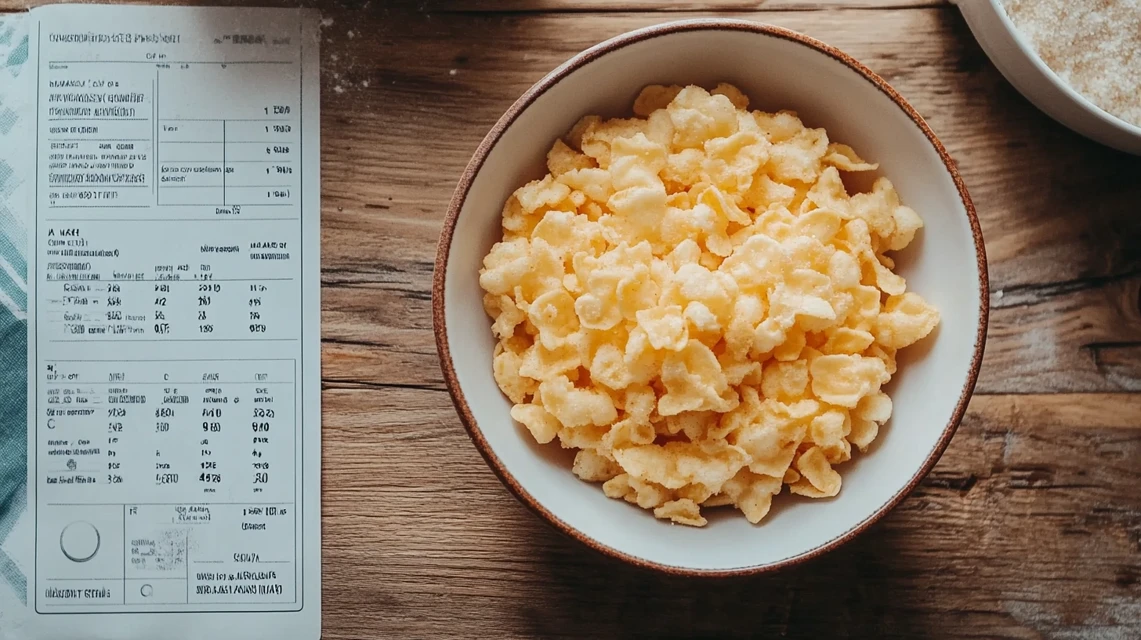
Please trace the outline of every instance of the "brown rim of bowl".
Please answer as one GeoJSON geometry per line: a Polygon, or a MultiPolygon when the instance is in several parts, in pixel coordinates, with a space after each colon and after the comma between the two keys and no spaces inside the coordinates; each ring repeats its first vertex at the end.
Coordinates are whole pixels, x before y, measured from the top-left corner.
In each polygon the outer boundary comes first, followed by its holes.
{"type": "Polygon", "coordinates": [[[599,552],[637,566],[682,576],[718,578],[759,574],[798,564],[821,555],[853,539],[881,518],[908,495],[936,463],[950,441],[965,412],[980,370],[989,316],[989,285],[984,243],[975,209],[954,161],[919,114],[884,80],[865,66],[836,48],[791,30],[767,24],[727,19],[701,19],[665,23],[622,34],[577,54],[528,89],[495,124],[480,144],[458,183],[446,215],[439,242],[433,279],[433,324],[442,372],[457,411],[473,443],[502,483],[528,508],[562,532],[599,552]],[[830,56],[861,75],[891,99],[907,114],[935,148],[952,178],[968,216],[975,245],[979,280],[980,309],[975,346],[968,376],[952,416],[935,446],[921,466],[905,486],[864,520],[842,535],[807,552],[774,563],[722,570],[700,570],[661,564],[626,554],[586,536],[552,514],[518,483],[488,445],[459,386],[447,339],[444,289],[451,245],[458,217],[475,177],[501,136],[536,99],[568,75],[607,54],[631,44],[674,33],[703,30],[745,31],[795,42],[830,56]]]}

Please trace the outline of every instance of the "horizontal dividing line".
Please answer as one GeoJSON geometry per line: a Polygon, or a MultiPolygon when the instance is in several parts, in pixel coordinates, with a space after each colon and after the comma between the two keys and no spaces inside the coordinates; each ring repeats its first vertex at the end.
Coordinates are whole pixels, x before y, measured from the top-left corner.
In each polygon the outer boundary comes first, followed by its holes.
{"type": "MultiPolygon", "coordinates": [[[[48,184],[48,188],[58,189],[81,188],[89,189],[93,188],[108,189],[129,189],[133,188],[137,189],[141,188],[150,189],[152,185],[114,185],[92,184],[70,184],[56,185],[48,184]]],[[[107,208],[116,208],[113,204],[107,208]]]]}
{"type": "Polygon", "coordinates": [[[95,386],[136,385],[182,385],[195,386],[219,384],[238,385],[293,385],[296,381],[230,381],[220,380],[200,381],[167,381],[125,381],[105,382],[83,381],[46,381],[42,384],[49,385],[54,384],[95,386]]]}
{"type": "Polygon", "coordinates": [[[290,506],[296,504],[292,502],[235,501],[210,501],[198,503],[194,502],[176,503],[130,502],[111,502],[103,503],[93,502],[71,503],[47,503],[48,506],[148,506],[170,507],[187,506],[212,506],[216,505],[229,506],[242,506],[257,507],[265,505],[275,506],[280,505],[290,506]]]}
{"type": "Polygon", "coordinates": [[[362,289],[398,295],[401,299],[419,302],[432,302],[431,290],[421,290],[402,287],[398,283],[390,281],[370,281],[360,280],[356,281],[330,280],[322,278],[321,285],[330,289],[358,290],[362,289]]]}
{"type": "Polygon", "coordinates": [[[1062,483],[1040,484],[1032,482],[1028,482],[1024,480],[1020,481],[1017,475],[1014,475],[1006,488],[1011,491],[1023,491],[1027,490],[1038,491],[1108,488],[1106,484],[1090,483],[1062,483]]]}
{"type": "Polygon", "coordinates": [[[358,346],[371,347],[381,349],[393,349],[394,345],[385,343],[365,341],[361,340],[349,340],[334,338],[329,338],[321,337],[321,343],[326,344],[350,346],[358,346]]]}
{"type": "Polygon", "coordinates": [[[322,338],[320,344],[334,346],[359,347],[373,348],[380,350],[389,350],[408,355],[434,357],[438,356],[436,351],[433,347],[430,351],[406,350],[401,349],[396,345],[388,343],[364,341],[365,340],[350,340],[335,338],[322,338]]]}
{"type": "Polygon", "coordinates": [[[1117,349],[1128,349],[1141,347],[1141,341],[1135,340],[1133,341],[1114,341],[1094,342],[1083,344],[1080,348],[1084,350],[1097,351],[1117,349]]]}
{"type": "Polygon", "coordinates": [[[877,11],[931,9],[939,9],[951,6],[947,2],[938,0],[883,6],[847,6],[842,4],[805,6],[722,6],[712,7],[690,6],[665,7],[657,6],[630,5],[609,7],[563,7],[559,8],[541,7],[532,9],[518,8],[500,10],[489,8],[466,9],[456,8],[432,9],[433,14],[473,16],[509,16],[597,14],[673,14],[686,13],[719,14],[773,13],[784,12],[877,11]]]}
{"type": "MultiPolygon", "coordinates": [[[[133,606],[122,603],[104,602],[87,602],[65,603],[42,602],[39,604],[47,609],[57,609],[63,607],[113,607],[133,606]]],[[[178,602],[173,604],[185,606],[189,606],[190,603],[186,603],[178,602]]],[[[109,580],[115,582],[122,582],[122,577],[109,580]]],[[[115,611],[114,614],[123,613],[115,611]]]]}
{"type": "Polygon", "coordinates": [[[992,285],[993,290],[991,309],[1015,308],[1039,303],[1046,299],[1098,288],[1107,285],[1125,281],[1141,276],[1141,268],[1113,274],[1042,283],[1027,283],[1015,284],[999,288],[992,285]],[[995,295],[998,291],[1002,291],[1002,298],[995,295]]]}
{"type": "Polygon", "coordinates": [[[413,291],[406,288],[401,288],[400,283],[389,280],[341,280],[321,278],[321,287],[331,289],[342,289],[347,291],[358,290],[365,290],[396,294],[404,299],[430,303],[431,297],[431,292],[429,288],[422,291],[413,291]]]}
{"type": "Polygon", "coordinates": [[[279,281],[293,281],[296,279],[289,277],[265,277],[261,278],[215,278],[203,280],[204,279],[175,279],[141,278],[137,279],[127,278],[107,278],[96,280],[68,281],[60,280],[52,280],[48,282],[81,282],[85,283],[116,282],[142,282],[175,283],[206,284],[221,282],[256,282],[279,281]]]}
{"type": "Polygon", "coordinates": [[[132,139],[128,138],[118,139],[119,138],[111,139],[79,138],[48,138],[47,142],[150,142],[152,139],[132,139]]]}
{"type": "MultiPolygon", "coordinates": [[[[177,204],[163,203],[155,206],[160,207],[171,207],[175,206],[182,207],[201,207],[224,208],[239,207],[244,208],[256,206],[299,206],[292,203],[272,204],[245,203],[241,202],[230,202],[228,203],[213,203],[177,204]]],[[[219,187],[204,187],[207,188],[221,188],[219,187]]]]}
{"type": "MultiPolygon", "coordinates": [[[[105,578],[42,578],[43,580],[57,582],[80,581],[106,581],[121,582],[125,579],[121,576],[105,578]]],[[[127,578],[131,580],[159,581],[164,580],[178,580],[185,581],[185,577],[170,578],[160,577],[148,577],[144,578],[127,578]]],[[[93,603],[96,604],[106,604],[104,603],[93,603]]],[[[150,556],[140,556],[143,557],[152,557],[150,556]]],[[[116,603],[108,603],[111,604],[118,604],[116,603]]]]}
{"type": "Polygon", "coordinates": [[[260,64],[283,65],[291,65],[296,64],[292,61],[171,61],[165,60],[159,61],[149,60],[50,60],[47,64],[133,64],[164,65],[177,65],[181,64],[204,65],[256,65],[260,64]]]}
{"type": "Polygon", "coordinates": [[[266,164],[289,164],[293,160],[160,160],[158,164],[232,164],[236,162],[260,162],[266,164]]]}
{"type": "Polygon", "coordinates": [[[223,185],[159,185],[160,189],[182,188],[217,189],[250,188],[280,189],[297,188],[293,185],[254,185],[232,184],[227,183],[224,188],[223,185]]]}
{"type": "MultiPolygon", "coordinates": [[[[220,363],[239,362],[243,363],[248,362],[295,362],[296,358],[197,358],[172,359],[164,358],[161,359],[44,359],[43,362],[57,363],[87,363],[94,362],[107,363],[156,363],[179,362],[216,362],[220,363]]],[[[154,503],[158,504],[168,504],[166,503],[154,503]]]]}
{"type": "Polygon", "coordinates": [[[1141,392],[1103,392],[1050,394],[1034,393],[975,393],[966,414],[1006,424],[1013,423],[1030,427],[1092,428],[1133,429],[1141,430],[1141,392]]]}
{"type": "Polygon", "coordinates": [[[77,117],[75,118],[48,118],[48,121],[149,121],[149,118],[113,118],[91,117],[77,117]]]}
{"type": "MultiPolygon", "coordinates": [[[[167,615],[171,613],[212,614],[231,614],[235,613],[256,614],[271,614],[283,612],[281,610],[260,608],[232,609],[213,609],[207,608],[220,605],[225,606],[265,607],[276,605],[295,605],[297,601],[260,601],[252,603],[239,603],[210,600],[202,600],[193,602],[155,603],[171,607],[196,607],[192,609],[156,610],[135,609],[112,611],[67,611],[68,607],[126,607],[149,606],[138,603],[105,603],[87,602],[65,603],[40,602],[38,606],[43,606],[46,610],[37,612],[54,615],[110,615],[119,616],[124,614],[137,615],[167,615]]],[[[291,609],[287,612],[301,611],[291,609]]],[[[121,577],[115,581],[122,581],[121,577]]]]}
{"type": "MultiPolygon", "coordinates": [[[[239,206],[244,208],[257,207],[293,207],[298,205],[291,203],[228,203],[224,204],[166,204],[156,205],[155,208],[178,207],[226,207],[239,206]]],[[[228,219],[240,219],[242,218],[231,216],[219,216],[217,220],[228,219]]],[[[264,220],[267,218],[258,218],[258,220],[264,220]]]]}
{"type": "Polygon", "coordinates": [[[442,385],[438,387],[426,384],[406,383],[385,383],[338,379],[322,378],[322,389],[362,390],[403,389],[439,393],[447,393],[447,389],[442,385]]]}
{"type": "MultiPolygon", "coordinates": [[[[299,206],[292,203],[230,203],[226,204],[171,204],[149,205],[119,205],[111,206],[103,205],[81,206],[51,206],[52,209],[161,209],[176,207],[226,207],[239,206],[244,208],[257,207],[290,207],[299,206]]],[[[219,220],[244,219],[237,216],[220,216],[216,219],[202,220],[211,222],[219,220]]],[[[141,219],[132,221],[148,221],[161,222],[169,221],[173,219],[150,220],[141,219]]],[[[102,220],[93,218],[86,221],[97,222],[102,220]]],[[[258,218],[255,220],[265,220],[268,218],[258,218]]],[[[199,221],[196,219],[188,219],[187,221],[199,221]]]]}
{"type": "Polygon", "coordinates": [[[1069,397],[1075,398],[1090,397],[1126,398],[1137,397],[1141,400],[1141,390],[1082,391],[1065,391],[1053,392],[1031,391],[993,391],[977,390],[972,393],[972,397],[1002,397],[1006,396],[1019,398],[1030,397],[1041,397],[1046,398],[1069,397]]]}
{"type": "MultiPolygon", "coordinates": [[[[245,222],[280,221],[294,221],[300,219],[296,217],[261,217],[257,218],[226,216],[208,219],[192,218],[167,218],[163,219],[127,218],[101,218],[97,219],[87,218],[45,218],[49,222],[154,222],[158,223],[177,222],[208,222],[212,223],[224,221],[245,222]]],[[[289,205],[239,205],[244,207],[253,206],[291,206],[289,205]]],[[[173,205],[177,206],[210,206],[208,205],[173,205]]],[[[73,207],[77,208],[97,208],[95,207],[73,207]]],[[[146,206],[132,208],[152,208],[146,206]]],[[[235,206],[233,205],[215,205],[219,206],[235,206]]]]}
{"type": "Polygon", "coordinates": [[[294,124],[296,119],[292,118],[159,118],[158,122],[282,122],[294,124]]]}
{"type": "Polygon", "coordinates": [[[180,141],[172,140],[160,140],[158,145],[177,144],[223,144],[227,145],[238,144],[300,144],[296,141],[292,140],[277,140],[255,141],[207,140],[180,141]]]}
{"type": "Polygon", "coordinates": [[[178,342],[200,342],[204,343],[215,342],[286,342],[297,341],[300,339],[290,338],[266,338],[260,339],[246,338],[224,339],[134,339],[126,338],[124,339],[86,339],[64,340],[49,340],[49,342],[54,344],[59,343],[127,343],[178,342]]]}
{"type": "MultiPolygon", "coordinates": [[[[126,578],[126,580],[151,582],[154,581],[186,581],[187,577],[138,577],[136,578],[126,578]]],[[[121,582],[125,579],[121,576],[112,578],[84,578],[70,579],[44,578],[48,581],[79,581],[96,580],[117,582],[121,582]]],[[[162,557],[157,555],[149,556],[133,556],[136,557],[162,557]]],[[[183,523],[186,524],[197,524],[195,523],[183,523]]],[[[174,603],[178,605],[183,603],[174,603]]]]}
{"type": "MultiPolygon", "coordinates": [[[[412,273],[421,273],[430,277],[434,269],[434,262],[419,260],[408,260],[405,264],[409,265],[410,269],[396,268],[374,263],[355,263],[344,266],[329,266],[322,269],[322,276],[336,274],[348,276],[393,275],[412,273]]],[[[360,281],[346,279],[345,282],[349,284],[360,281]]],[[[430,291],[430,285],[426,290],[430,291]]]]}

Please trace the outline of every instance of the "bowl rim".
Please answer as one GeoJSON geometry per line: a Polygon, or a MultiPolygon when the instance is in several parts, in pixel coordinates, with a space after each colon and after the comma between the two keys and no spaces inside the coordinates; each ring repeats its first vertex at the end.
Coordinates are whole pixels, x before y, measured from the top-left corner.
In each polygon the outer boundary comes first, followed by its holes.
{"type": "Polygon", "coordinates": [[[491,469],[516,498],[534,513],[560,531],[600,553],[636,566],[679,576],[720,578],[768,573],[813,559],[851,540],[877,522],[908,495],[934,466],[949,443],[964,415],[981,367],[989,316],[989,281],[984,243],[976,211],[954,161],[918,112],[883,79],[861,63],[834,47],[790,29],[764,23],[733,19],[703,18],[668,22],[626,32],[580,52],[542,78],[514,102],[483,139],[462,174],[449,205],[439,240],[433,278],[432,300],[434,333],[444,380],[458,414],[470,438],[491,469]],[[843,534],[823,544],[794,556],[770,563],[726,569],[705,570],[664,564],[628,554],[595,540],[557,517],[534,498],[515,478],[489,446],[460,387],[448,343],[445,292],[448,264],[457,221],[471,187],[489,155],[503,134],[532,103],[568,75],[607,54],[633,44],[667,35],[693,31],[726,31],[746,32],[783,39],[806,46],[841,62],[860,75],[896,103],[911,119],[935,149],[953,180],[968,218],[975,246],[979,283],[979,316],[975,344],[968,375],[952,415],[935,445],[909,481],[895,494],[863,520],[843,534]]]}
{"type": "MultiPolygon", "coordinates": [[[[1141,140],[1141,125],[1132,123],[1104,109],[1073,87],[1042,59],[1036,48],[1008,14],[1002,0],[986,0],[993,15],[991,19],[984,18],[989,25],[998,25],[1009,36],[1019,52],[1031,65],[1034,69],[1072,103],[1077,106],[1087,115],[1114,128],[1119,132],[1133,138],[1141,140]]],[[[1032,91],[1023,91],[1021,84],[1007,77],[1008,81],[1036,107],[1053,119],[1070,128],[1069,119],[1055,116],[1053,110],[1041,105],[1046,100],[1032,91]]],[[[1005,65],[1001,63],[1002,56],[994,53],[976,36],[979,44],[992,62],[1006,78],[1005,65]]],[[[953,4],[957,4],[961,12],[970,12],[979,15],[969,1],[959,0],[952,0],[953,4]]],[[[1099,142],[1101,141],[1079,131],[1080,135],[1099,142]]]]}

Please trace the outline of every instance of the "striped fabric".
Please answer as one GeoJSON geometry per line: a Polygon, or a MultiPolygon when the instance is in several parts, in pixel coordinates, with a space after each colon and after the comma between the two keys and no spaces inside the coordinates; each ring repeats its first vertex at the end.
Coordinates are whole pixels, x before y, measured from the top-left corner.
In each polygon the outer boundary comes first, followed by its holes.
{"type": "Polygon", "coordinates": [[[33,156],[34,134],[30,117],[33,113],[34,74],[28,64],[28,42],[25,15],[0,15],[0,637],[19,637],[19,612],[26,604],[26,577],[30,570],[32,527],[26,510],[26,394],[27,226],[24,222],[30,214],[34,185],[34,167],[26,160],[33,156]]]}

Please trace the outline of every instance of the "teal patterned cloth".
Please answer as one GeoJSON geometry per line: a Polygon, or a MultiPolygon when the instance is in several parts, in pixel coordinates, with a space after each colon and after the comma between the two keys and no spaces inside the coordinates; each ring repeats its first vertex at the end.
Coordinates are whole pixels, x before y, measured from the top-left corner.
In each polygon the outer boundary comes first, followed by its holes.
{"type": "MultiPolygon", "coordinates": [[[[26,540],[31,536],[16,534],[31,531],[26,508],[26,461],[27,284],[27,227],[26,223],[34,187],[34,168],[28,161],[34,139],[31,120],[34,87],[32,70],[28,65],[28,33],[24,15],[0,15],[0,612],[10,611],[19,604],[26,605],[26,571],[31,560],[26,540]]],[[[0,613],[0,637],[5,636],[6,621],[0,613]]]]}

